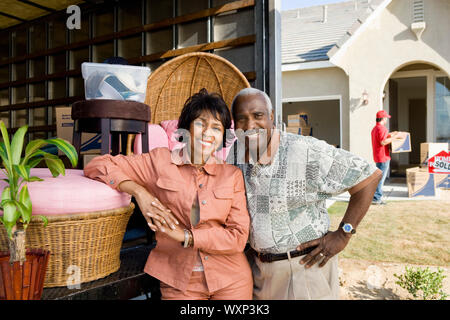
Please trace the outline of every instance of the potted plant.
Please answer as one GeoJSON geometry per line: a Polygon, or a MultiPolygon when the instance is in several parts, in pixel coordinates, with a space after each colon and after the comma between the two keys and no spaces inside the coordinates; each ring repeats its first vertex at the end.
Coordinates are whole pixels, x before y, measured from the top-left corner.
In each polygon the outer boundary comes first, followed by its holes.
{"type": "MultiPolygon", "coordinates": [[[[41,249],[26,250],[25,246],[26,240],[26,231],[32,217],[32,205],[28,189],[27,182],[44,181],[38,177],[30,175],[30,169],[35,167],[43,160],[54,177],[65,174],[65,168],[61,158],[40,149],[50,143],[66,154],[72,166],[76,168],[78,157],[75,148],[68,142],[60,138],[48,139],[38,139],[29,141],[23,153],[24,139],[28,126],[23,126],[17,130],[10,142],[8,133],[4,122],[0,120],[0,129],[3,140],[0,144],[0,155],[3,166],[2,170],[6,177],[7,186],[2,191],[0,208],[3,212],[0,221],[4,226],[8,235],[9,253],[0,253],[0,282],[4,282],[0,289],[0,299],[11,299],[15,300],[40,299],[43,288],[46,266],[48,262],[49,252],[41,249]]],[[[46,226],[47,222],[46,216],[40,216],[46,226]]]]}

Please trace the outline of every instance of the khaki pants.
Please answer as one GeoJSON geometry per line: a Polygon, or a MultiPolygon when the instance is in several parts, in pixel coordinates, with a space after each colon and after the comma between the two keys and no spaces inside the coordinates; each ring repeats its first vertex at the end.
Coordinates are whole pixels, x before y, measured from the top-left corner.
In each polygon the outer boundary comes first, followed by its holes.
{"type": "Polygon", "coordinates": [[[338,260],[337,255],[331,258],[323,268],[318,268],[319,262],[308,269],[298,262],[305,256],[295,257],[273,262],[262,262],[254,255],[250,254],[248,257],[252,269],[254,285],[253,296],[253,300],[339,300],[338,260]]]}

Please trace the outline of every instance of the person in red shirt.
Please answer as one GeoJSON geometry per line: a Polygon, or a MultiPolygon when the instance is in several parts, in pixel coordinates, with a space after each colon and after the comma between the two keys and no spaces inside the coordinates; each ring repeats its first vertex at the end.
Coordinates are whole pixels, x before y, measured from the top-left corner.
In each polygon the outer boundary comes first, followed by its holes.
{"type": "Polygon", "coordinates": [[[372,204],[386,204],[382,199],[383,194],[382,189],[389,170],[390,159],[391,159],[389,152],[389,145],[396,136],[397,132],[393,132],[389,133],[385,125],[391,117],[386,111],[382,110],[377,112],[376,117],[376,126],[372,129],[371,134],[373,153],[373,157],[376,164],[377,168],[381,170],[383,174],[381,179],[375,192],[373,199],[372,204]]]}

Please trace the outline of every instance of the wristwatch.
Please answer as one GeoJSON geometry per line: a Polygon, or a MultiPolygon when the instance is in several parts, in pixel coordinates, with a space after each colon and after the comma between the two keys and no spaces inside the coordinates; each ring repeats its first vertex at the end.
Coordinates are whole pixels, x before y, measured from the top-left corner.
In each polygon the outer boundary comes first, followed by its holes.
{"type": "Polygon", "coordinates": [[[356,232],[356,231],[350,223],[347,223],[341,222],[339,227],[345,232],[343,233],[351,234],[355,234],[356,232]]]}

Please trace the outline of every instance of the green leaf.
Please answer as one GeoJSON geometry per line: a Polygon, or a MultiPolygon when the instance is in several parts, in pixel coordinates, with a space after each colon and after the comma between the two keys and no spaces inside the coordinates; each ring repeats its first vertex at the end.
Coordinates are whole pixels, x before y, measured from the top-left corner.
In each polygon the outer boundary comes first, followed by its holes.
{"type": "Polygon", "coordinates": [[[7,131],[6,127],[3,121],[0,121],[0,129],[3,139],[4,148],[6,152],[6,160],[4,160],[6,166],[10,169],[12,169],[11,147],[10,144],[9,135],[7,131]]]}
{"type": "Polygon", "coordinates": [[[36,216],[42,219],[44,223],[44,227],[46,227],[48,225],[48,221],[47,217],[42,215],[40,215],[36,216]]]}
{"type": "Polygon", "coordinates": [[[25,166],[20,164],[21,165],[13,165],[14,168],[19,176],[23,178],[28,181],[29,179],[30,172],[30,168],[29,166],[25,166]]]}
{"type": "Polygon", "coordinates": [[[46,140],[47,143],[55,145],[60,150],[67,156],[71,163],[73,167],[76,167],[78,162],[78,156],[76,150],[73,145],[71,145],[68,141],[58,138],[53,138],[55,139],[50,139],[46,140]]]}
{"type": "Polygon", "coordinates": [[[2,196],[1,201],[3,202],[5,200],[11,200],[10,187],[5,187],[2,192],[2,196]]]}
{"type": "Polygon", "coordinates": [[[24,139],[26,132],[28,129],[28,125],[24,125],[17,130],[14,135],[11,143],[11,147],[12,165],[16,165],[20,163],[21,156],[23,149],[24,139]]]}
{"type": "Polygon", "coordinates": [[[41,156],[39,157],[33,158],[28,160],[27,163],[27,165],[31,168],[33,168],[39,164],[43,159],[43,157],[41,156]]]}
{"type": "Polygon", "coordinates": [[[28,181],[30,182],[39,181],[44,181],[44,180],[36,176],[31,176],[33,177],[30,177],[28,181]]]}
{"type": "Polygon", "coordinates": [[[27,162],[29,158],[31,158],[33,153],[38,150],[42,147],[46,145],[47,143],[45,140],[41,139],[36,139],[31,141],[27,144],[27,146],[25,152],[25,156],[22,162],[22,164],[26,164],[24,163],[27,162]]]}
{"type": "Polygon", "coordinates": [[[4,141],[0,142],[0,157],[2,158],[3,162],[7,162],[8,161],[8,157],[6,151],[5,143],[3,142],[4,141]]]}
{"type": "Polygon", "coordinates": [[[16,222],[20,217],[20,215],[13,200],[8,200],[4,203],[3,208],[3,224],[4,224],[9,237],[12,238],[12,229],[16,223],[16,222]]]}
{"type": "Polygon", "coordinates": [[[29,223],[31,219],[32,207],[32,203],[29,194],[27,185],[24,185],[21,190],[19,194],[19,199],[21,215],[24,222],[24,223],[28,224],[29,223]]]}
{"type": "Polygon", "coordinates": [[[45,159],[46,164],[53,176],[53,177],[57,177],[60,174],[65,175],[65,168],[63,163],[62,160],[57,157],[55,158],[44,156],[44,161],[45,159]]]}

